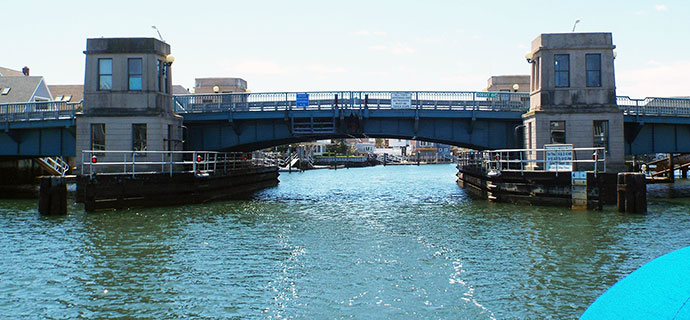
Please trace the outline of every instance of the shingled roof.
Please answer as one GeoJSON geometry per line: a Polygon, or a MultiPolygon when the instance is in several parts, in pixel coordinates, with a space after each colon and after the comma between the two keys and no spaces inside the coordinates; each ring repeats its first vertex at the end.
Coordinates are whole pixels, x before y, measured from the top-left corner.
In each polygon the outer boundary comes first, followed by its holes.
{"type": "Polygon", "coordinates": [[[22,72],[20,71],[15,70],[2,67],[0,67],[0,77],[20,76],[24,76],[22,72]]]}
{"type": "Polygon", "coordinates": [[[70,102],[78,102],[83,99],[84,85],[49,85],[48,87],[52,95],[55,100],[70,102]]]}
{"type": "MultiPolygon", "coordinates": [[[[25,102],[35,101],[37,97],[36,94],[39,88],[43,83],[43,77],[39,76],[11,76],[9,77],[0,77],[0,103],[25,102]],[[9,90],[5,89],[9,87],[9,90]]],[[[44,99],[53,99],[49,96],[47,97],[38,97],[44,99]]]]}

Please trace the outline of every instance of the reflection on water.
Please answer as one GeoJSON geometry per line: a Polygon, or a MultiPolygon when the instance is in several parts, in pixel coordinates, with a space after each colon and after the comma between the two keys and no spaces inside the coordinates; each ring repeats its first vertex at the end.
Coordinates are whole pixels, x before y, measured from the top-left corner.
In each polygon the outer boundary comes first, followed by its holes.
{"type": "Polygon", "coordinates": [[[631,271],[655,257],[690,244],[690,217],[685,200],[651,202],[646,216],[621,216],[611,208],[603,212],[574,212],[566,209],[505,205],[470,200],[455,183],[455,169],[449,165],[379,167],[282,174],[280,185],[256,194],[255,199],[166,208],[122,210],[84,214],[80,205],[71,205],[67,217],[38,217],[35,201],[0,200],[0,314],[21,318],[103,318],[122,317],[145,318],[323,318],[327,317],[384,318],[576,318],[604,290],[631,271]]]}

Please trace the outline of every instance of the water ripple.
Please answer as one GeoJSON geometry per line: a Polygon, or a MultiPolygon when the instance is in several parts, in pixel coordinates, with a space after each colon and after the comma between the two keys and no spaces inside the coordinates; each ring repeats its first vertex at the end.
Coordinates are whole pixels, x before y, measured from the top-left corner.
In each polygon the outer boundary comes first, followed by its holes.
{"type": "Polygon", "coordinates": [[[603,212],[575,212],[563,209],[503,205],[471,200],[455,183],[455,168],[447,165],[411,167],[387,167],[316,171],[281,175],[281,185],[257,193],[252,200],[161,208],[84,214],[80,205],[70,205],[68,217],[49,218],[37,216],[34,201],[0,201],[0,314],[8,318],[127,318],[156,319],[197,318],[206,319],[229,318],[293,319],[312,318],[465,318],[469,319],[576,318],[605,289],[645,262],[675,249],[690,245],[690,217],[686,202],[651,202],[647,216],[624,216],[607,209],[603,212]]]}

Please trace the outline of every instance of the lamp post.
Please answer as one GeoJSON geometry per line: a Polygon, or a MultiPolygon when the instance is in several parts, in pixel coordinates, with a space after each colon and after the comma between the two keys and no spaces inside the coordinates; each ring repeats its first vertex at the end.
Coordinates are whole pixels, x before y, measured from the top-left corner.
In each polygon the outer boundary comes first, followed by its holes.
{"type": "Polygon", "coordinates": [[[577,19],[574,24],[571,32],[574,32],[576,27],[576,26],[580,21],[581,20],[577,19]]]}
{"type": "Polygon", "coordinates": [[[219,93],[220,89],[218,86],[214,86],[213,88],[213,92],[215,93],[219,93]]]}
{"type": "Polygon", "coordinates": [[[519,85],[517,84],[513,84],[512,88],[514,92],[518,92],[519,88],[519,85]]]}

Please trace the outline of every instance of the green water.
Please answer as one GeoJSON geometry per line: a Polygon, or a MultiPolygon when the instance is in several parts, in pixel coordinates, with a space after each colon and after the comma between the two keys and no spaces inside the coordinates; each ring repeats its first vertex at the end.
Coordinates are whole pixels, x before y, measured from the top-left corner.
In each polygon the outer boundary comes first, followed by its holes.
{"type": "Polygon", "coordinates": [[[0,200],[0,318],[133,318],[150,319],[205,318],[323,319],[327,318],[564,319],[577,318],[595,298],[614,283],[649,260],[676,249],[690,245],[690,211],[685,200],[651,202],[648,216],[621,216],[613,208],[600,212],[575,212],[565,209],[494,204],[471,200],[455,183],[456,169],[450,165],[376,167],[281,174],[279,186],[259,192],[252,200],[164,208],[111,211],[85,214],[81,205],[70,205],[67,217],[42,217],[37,214],[35,200],[0,200]]]}

